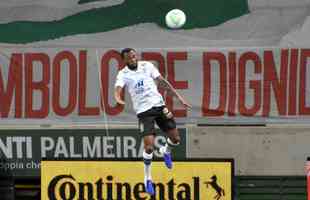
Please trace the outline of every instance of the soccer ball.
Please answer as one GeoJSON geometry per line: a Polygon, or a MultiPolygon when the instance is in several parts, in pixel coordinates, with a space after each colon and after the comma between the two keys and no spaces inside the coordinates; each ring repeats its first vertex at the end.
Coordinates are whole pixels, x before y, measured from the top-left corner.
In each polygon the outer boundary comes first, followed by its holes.
{"type": "Polygon", "coordinates": [[[176,29],[180,28],[185,24],[186,20],[186,16],[184,12],[182,10],[178,9],[174,9],[170,11],[166,14],[165,21],[167,26],[172,29],[176,29]]]}

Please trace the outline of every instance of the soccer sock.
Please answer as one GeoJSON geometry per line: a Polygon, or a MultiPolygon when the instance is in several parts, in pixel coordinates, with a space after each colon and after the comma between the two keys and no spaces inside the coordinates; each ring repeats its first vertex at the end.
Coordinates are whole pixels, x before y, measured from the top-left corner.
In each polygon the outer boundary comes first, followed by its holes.
{"type": "Polygon", "coordinates": [[[180,144],[181,143],[174,143],[169,139],[171,138],[168,138],[166,143],[164,147],[164,152],[167,153],[171,153],[172,149],[180,144]]]}
{"type": "Polygon", "coordinates": [[[144,173],[145,177],[147,180],[151,180],[152,179],[151,176],[151,163],[153,156],[153,152],[149,154],[144,150],[143,153],[144,169],[144,173]]]}

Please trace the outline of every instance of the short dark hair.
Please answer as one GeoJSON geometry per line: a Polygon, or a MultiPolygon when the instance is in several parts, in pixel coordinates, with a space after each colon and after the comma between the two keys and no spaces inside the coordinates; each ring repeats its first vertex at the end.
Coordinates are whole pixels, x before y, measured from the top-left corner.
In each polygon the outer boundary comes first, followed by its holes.
{"type": "Polygon", "coordinates": [[[124,58],[126,53],[129,53],[131,51],[135,51],[135,49],[131,48],[125,48],[121,50],[121,57],[124,58]]]}

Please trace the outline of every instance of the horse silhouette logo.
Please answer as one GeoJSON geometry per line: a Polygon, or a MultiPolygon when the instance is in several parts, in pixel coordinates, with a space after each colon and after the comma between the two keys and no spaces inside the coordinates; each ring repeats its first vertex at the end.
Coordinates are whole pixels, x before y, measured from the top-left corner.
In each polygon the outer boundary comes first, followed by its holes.
{"type": "Polygon", "coordinates": [[[225,192],[223,188],[217,183],[217,177],[218,176],[214,175],[210,178],[212,180],[208,181],[204,182],[204,184],[205,182],[207,189],[209,185],[215,190],[217,194],[214,197],[215,200],[220,200],[224,195],[225,197],[225,192]]]}

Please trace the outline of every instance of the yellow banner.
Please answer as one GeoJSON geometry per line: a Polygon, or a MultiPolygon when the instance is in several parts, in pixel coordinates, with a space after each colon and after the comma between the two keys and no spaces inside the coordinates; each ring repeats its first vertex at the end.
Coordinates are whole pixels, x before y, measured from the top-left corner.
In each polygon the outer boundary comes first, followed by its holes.
{"type": "Polygon", "coordinates": [[[175,161],[172,171],[165,167],[163,162],[157,161],[152,161],[152,175],[155,186],[155,195],[151,196],[145,192],[143,181],[144,179],[144,166],[142,161],[42,161],[41,166],[41,199],[44,200],[132,200],[138,199],[149,200],[211,200],[232,200],[232,191],[233,163],[231,160],[223,161],[175,161]]]}

